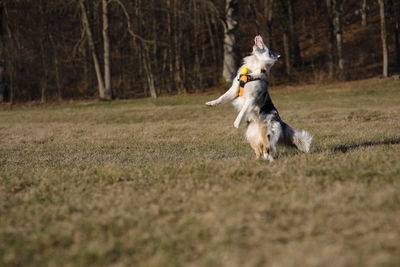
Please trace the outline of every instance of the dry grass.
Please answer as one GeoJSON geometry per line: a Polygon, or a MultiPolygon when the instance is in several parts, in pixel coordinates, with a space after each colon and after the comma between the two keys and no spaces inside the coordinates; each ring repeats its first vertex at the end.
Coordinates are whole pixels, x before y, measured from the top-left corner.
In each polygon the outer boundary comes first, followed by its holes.
{"type": "Polygon", "coordinates": [[[280,149],[273,164],[255,160],[251,149],[244,141],[241,133],[232,127],[235,115],[231,106],[209,109],[202,104],[214,96],[203,96],[123,101],[7,111],[0,111],[0,266],[40,265],[57,266],[61,265],[178,266],[398,266],[400,262],[400,133],[400,81],[375,80],[366,82],[289,90],[272,91],[272,96],[284,120],[295,128],[306,129],[316,135],[312,154],[300,154],[291,150],[280,149]]]}

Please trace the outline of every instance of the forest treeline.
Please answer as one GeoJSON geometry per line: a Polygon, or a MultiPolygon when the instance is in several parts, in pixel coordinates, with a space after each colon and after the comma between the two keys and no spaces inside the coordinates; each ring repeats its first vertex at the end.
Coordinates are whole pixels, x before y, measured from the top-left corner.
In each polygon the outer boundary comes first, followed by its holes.
{"type": "Polygon", "coordinates": [[[271,80],[272,84],[321,82],[337,80],[349,80],[380,76],[389,76],[400,72],[400,1],[392,0],[161,0],[0,0],[0,102],[37,101],[43,102],[86,97],[97,97],[103,100],[200,92],[230,81],[242,57],[251,51],[254,36],[260,33],[271,48],[283,55],[272,71],[271,80]]]}

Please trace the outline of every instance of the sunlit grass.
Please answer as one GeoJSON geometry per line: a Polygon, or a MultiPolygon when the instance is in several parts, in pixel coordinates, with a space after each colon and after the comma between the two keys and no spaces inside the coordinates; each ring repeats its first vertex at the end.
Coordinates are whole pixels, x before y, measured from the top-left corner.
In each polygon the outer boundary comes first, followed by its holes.
{"type": "Polygon", "coordinates": [[[292,150],[279,148],[273,163],[255,160],[252,150],[244,141],[241,130],[233,128],[235,114],[231,105],[208,109],[203,103],[217,96],[203,95],[81,104],[43,108],[28,108],[0,111],[0,265],[65,265],[188,266],[397,266],[400,261],[400,182],[400,119],[400,82],[387,80],[370,80],[362,82],[274,90],[271,95],[283,119],[295,128],[308,130],[315,135],[311,154],[301,154],[292,150]]]}

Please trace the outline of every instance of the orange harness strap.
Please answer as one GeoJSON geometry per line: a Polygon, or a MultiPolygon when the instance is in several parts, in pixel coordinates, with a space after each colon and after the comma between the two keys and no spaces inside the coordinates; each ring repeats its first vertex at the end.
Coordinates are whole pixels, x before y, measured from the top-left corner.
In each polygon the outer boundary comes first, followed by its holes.
{"type": "Polygon", "coordinates": [[[249,75],[247,75],[241,74],[239,79],[240,89],[239,87],[239,92],[238,96],[243,96],[244,94],[244,88],[245,84],[249,81],[249,75]]]}
{"type": "Polygon", "coordinates": [[[261,80],[260,78],[252,78],[251,75],[249,75],[241,74],[238,80],[239,82],[239,92],[238,96],[244,96],[244,88],[247,83],[252,81],[261,80]]]}

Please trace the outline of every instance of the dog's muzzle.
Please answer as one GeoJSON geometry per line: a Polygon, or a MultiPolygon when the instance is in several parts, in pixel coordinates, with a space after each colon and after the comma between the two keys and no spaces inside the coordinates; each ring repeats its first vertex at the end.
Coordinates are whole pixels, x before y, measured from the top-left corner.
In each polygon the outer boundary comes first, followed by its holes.
{"type": "Polygon", "coordinates": [[[271,50],[269,50],[269,55],[274,58],[277,59],[279,59],[281,55],[280,54],[275,52],[271,50]]]}

